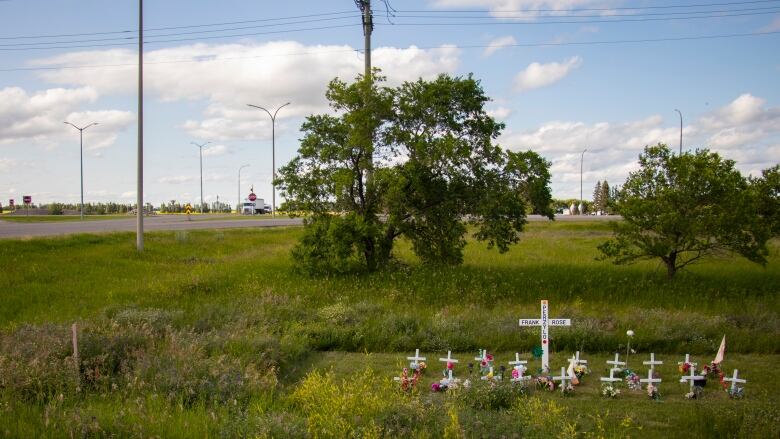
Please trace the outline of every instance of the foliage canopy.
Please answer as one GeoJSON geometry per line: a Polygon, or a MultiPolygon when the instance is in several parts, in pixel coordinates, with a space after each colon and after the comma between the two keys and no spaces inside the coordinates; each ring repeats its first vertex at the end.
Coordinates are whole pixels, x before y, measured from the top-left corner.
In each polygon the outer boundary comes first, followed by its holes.
{"type": "Polygon", "coordinates": [[[309,272],[342,272],[361,267],[373,271],[389,261],[395,239],[401,236],[409,238],[416,254],[425,262],[457,264],[462,262],[466,221],[474,225],[476,238],[503,252],[518,241],[528,210],[552,217],[549,162],[535,153],[505,151],[494,143],[504,126],[488,115],[483,106],[489,101],[478,81],[470,77],[451,77],[443,74],[431,81],[407,82],[396,88],[382,86],[383,78],[373,75],[368,81],[361,77],[350,85],[336,78],[330,83],[326,96],[336,114],[312,115],[301,126],[304,134],[297,156],[280,170],[279,183],[287,200],[285,210],[307,212],[304,238],[292,252],[299,266],[309,272]]]}
{"type": "Polygon", "coordinates": [[[643,259],[660,258],[666,266],[668,278],[673,278],[678,270],[707,256],[735,253],[764,266],[768,252],[766,244],[771,235],[768,220],[758,213],[759,198],[753,184],[734,168],[735,163],[705,149],[681,155],[673,155],[665,144],[645,148],[639,159],[640,169],[631,173],[619,192],[615,207],[618,214],[622,215],[623,221],[614,223],[615,238],[598,246],[604,258],[611,259],[618,264],[626,264],[643,259]]]}

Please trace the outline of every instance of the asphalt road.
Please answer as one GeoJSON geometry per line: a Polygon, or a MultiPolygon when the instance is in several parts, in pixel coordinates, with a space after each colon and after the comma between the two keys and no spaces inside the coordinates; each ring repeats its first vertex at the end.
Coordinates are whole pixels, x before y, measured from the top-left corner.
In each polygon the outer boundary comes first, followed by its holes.
{"type": "MultiPolygon", "coordinates": [[[[105,233],[136,230],[136,218],[130,216],[126,219],[121,219],[78,221],[23,223],[0,220],[0,239],[7,238],[15,238],[49,236],[54,236],[84,233],[105,233]]],[[[189,230],[294,226],[300,226],[302,222],[301,218],[291,219],[272,219],[268,217],[239,219],[219,219],[230,217],[213,215],[203,216],[193,216],[191,220],[187,220],[185,216],[175,215],[162,215],[144,218],[144,231],[189,230]]],[[[615,216],[557,216],[556,221],[570,222],[583,221],[606,221],[619,219],[615,216]]],[[[535,215],[530,215],[528,221],[546,221],[546,218],[535,215]]]]}

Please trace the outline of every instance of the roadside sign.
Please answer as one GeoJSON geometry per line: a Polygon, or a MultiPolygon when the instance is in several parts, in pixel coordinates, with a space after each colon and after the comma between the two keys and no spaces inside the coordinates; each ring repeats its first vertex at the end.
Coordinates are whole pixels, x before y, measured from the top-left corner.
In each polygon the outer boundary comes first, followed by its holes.
{"type": "Polygon", "coordinates": [[[25,195],[24,197],[23,195],[23,200],[24,204],[31,204],[32,200],[31,196],[27,195],[25,195]]]}
{"type": "Polygon", "coordinates": [[[250,193],[248,197],[249,200],[251,201],[255,201],[257,199],[256,194],[252,193],[250,193]]]}
{"type": "Polygon", "coordinates": [[[13,199],[9,199],[9,205],[11,208],[15,207],[15,200],[13,199]]]}

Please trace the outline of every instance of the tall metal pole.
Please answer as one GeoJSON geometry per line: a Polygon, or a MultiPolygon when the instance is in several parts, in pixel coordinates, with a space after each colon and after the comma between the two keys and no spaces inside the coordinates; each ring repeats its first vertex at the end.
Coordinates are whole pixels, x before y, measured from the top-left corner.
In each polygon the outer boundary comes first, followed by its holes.
{"type": "Polygon", "coordinates": [[[276,177],[275,166],[275,122],[276,116],[281,109],[286,106],[291,104],[287,102],[276,109],[276,110],[273,114],[265,108],[255,105],[251,104],[246,104],[251,107],[260,109],[266,112],[270,117],[272,121],[272,215],[275,219],[276,206],[275,201],[275,181],[276,177]]]}
{"type": "Polygon", "coordinates": [[[139,22],[138,49],[139,53],[138,70],[138,130],[137,165],[137,251],[142,252],[144,247],[143,226],[143,0],[139,0],[139,22]]]}
{"type": "Polygon", "coordinates": [[[584,149],[582,152],[581,157],[581,172],[580,203],[580,210],[579,214],[581,215],[583,214],[582,209],[583,211],[582,206],[584,206],[583,199],[583,167],[584,155],[587,150],[588,149],[584,149]]]}
{"type": "Polygon", "coordinates": [[[209,141],[202,144],[194,143],[196,142],[190,142],[199,148],[200,152],[200,213],[203,214],[204,197],[203,196],[203,186],[202,163],[202,151],[203,147],[211,143],[213,143],[209,141]]]}
{"type": "Polygon", "coordinates": [[[247,164],[246,165],[242,165],[238,170],[238,194],[237,213],[241,213],[242,209],[241,208],[242,206],[240,194],[241,176],[241,170],[246,167],[247,167],[251,166],[247,164]]]}
{"type": "Polygon", "coordinates": [[[673,110],[679,113],[680,119],[680,133],[679,150],[679,154],[682,155],[682,148],[683,128],[683,117],[681,112],[677,109],[673,110]]]}
{"type": "Polygon", "coordinates": [[[366,0],[362,3],[365,5],[363,12],[364,42],[364,48],[365,54],[364,58],[365,66],[365,78],[370,78],[371,74],[371,35],[373,30],[373,26],[371,10],[371,4],[370,0],[366,0]]]}
{"type": "Polygon", "coordinates": [[[63,123],[73,126],[80,132],[80,196],[80,219],[83,220],[84,218],[84,190],[83,167],[83,131],[90,127],[94,125],[98,125],[98,123],[92,123],[88,125],[81,128],[67,121],[63,123]]]}

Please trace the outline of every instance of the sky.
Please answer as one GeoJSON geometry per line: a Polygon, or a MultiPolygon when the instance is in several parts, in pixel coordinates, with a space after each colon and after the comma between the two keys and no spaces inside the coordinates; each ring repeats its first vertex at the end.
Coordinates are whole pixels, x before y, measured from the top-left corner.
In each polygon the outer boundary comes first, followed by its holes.
{"type": "MultiPolygon", "coordinates": [[[[676,0],[373,0],[372,60],[392,85],[443,74],[476,76],[492,100],[486,109],[507,126],[497,143],[509,150],[533,150],[551,161],[552,189],[555,198],[579,198],[581,161],[584,199],[590,199],[597,180],[622,185],[645,146],[663,142],[678,150],[681,112],[683,120],[683,149],[709,148],[734,161],[744,175],[755,175],[780,161],[780,1],[676,0]]],[[[297,0],[285,2],[233,0],[145,0],[144,17],[144,200],[155,205],[173,200],[197,203],[200,197],[199,149],[191,143],[211,142],[203,150],[204,200],[236,203],[239,196],[238,172],[242,164],[240,194],[244,198],[252,185],[257,196],[270,202],[272,171],[271,117],[247,103],[274,110],[285,103],[276,120],[276,167],[282,166],[295,156],[301,136],[300,127],[306,115],[329,112],[324,92],[331,78],[352,79],[363,71],[363,30],[354,0],[297,0]]],[[[84,131],[84,201],[134,203],[136,197],[137,99],[137,0],[0,0],[0,204],[31,194],[34,203],[79,202],[79,132],[65,121],[81,126],[98,123],[84,131]]]]}

